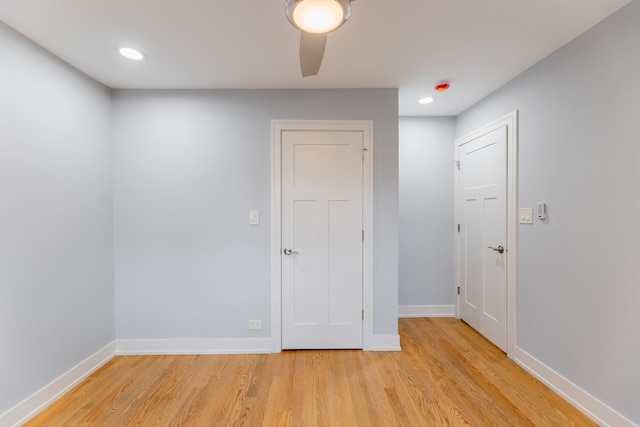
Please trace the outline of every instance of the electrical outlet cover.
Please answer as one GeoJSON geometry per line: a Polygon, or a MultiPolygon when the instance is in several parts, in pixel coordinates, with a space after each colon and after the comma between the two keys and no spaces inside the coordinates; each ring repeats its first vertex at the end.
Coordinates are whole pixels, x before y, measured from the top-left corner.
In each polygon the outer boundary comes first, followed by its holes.
{"type": "Polygon", "coordinates": [[[260,320],[249,320],[248,325],[249,329],[255,330],[262,329],[262,321],[260,320]]]}

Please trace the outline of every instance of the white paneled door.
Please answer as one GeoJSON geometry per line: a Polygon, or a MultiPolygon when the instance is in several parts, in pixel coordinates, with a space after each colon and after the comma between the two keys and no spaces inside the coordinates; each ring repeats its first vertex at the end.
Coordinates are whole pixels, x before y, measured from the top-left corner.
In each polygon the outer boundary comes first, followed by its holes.
{"type": "Polygon", "coordinates": [[[501,127],[458,146],[457,158],[459,162],[458,191],[460,215],[460,251],[459,255],[460,269],[460,317],[505,352],[507,345],[507,149],[507,127],[501,127]]]}
{"type": "Polygon", "coordinates": [[[354,131],[300,131],[292,130],[281,133],[281,164],[282,302],[282,349],[338,349],[363,347],[363,323],[362,319],[363,301],[363,133],[354,131]]]}

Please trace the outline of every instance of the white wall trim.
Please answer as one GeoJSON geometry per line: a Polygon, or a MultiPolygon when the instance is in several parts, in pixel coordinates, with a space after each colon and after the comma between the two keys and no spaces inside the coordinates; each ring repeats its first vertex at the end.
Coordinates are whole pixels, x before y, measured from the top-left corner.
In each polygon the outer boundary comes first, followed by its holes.
{"type": "Polygon", "coordinates": [[[601,425],[605,426],[626,427],[633,427],[637,425],[576,385],[561,375],[520,348],[516,347],[515,362],[526,370],[601,425]]]}
{"type": "Polygon", "coordinates": [[[115,356],[116,344],[114,341],[98,351],[27,398],[0,416],[0,426],[15,426],[23,424],[79,383],[115,356]]]}
{"type": "MultiPolygon", "coordinates": [[[[517,268],[518,246],[517,234],[518,229],[518,132],[519,112],[516,110],[471,133],[456,139],[454,146],[454,158],[458,161],[458,147],[463,144],[502,127],[506,127],[507,131],[507,247],[508,252],[507,265],[507,354],[510,359],[514,359],[515,355],[517,335],[517,268]]],[[[456,223],[460,223],[461,207],[459,201],[459,177],[456,169],[455,174],[455,215],[456,223]]],[[[455,255],[456,263],[456,284],[460,284],[460,235],[456,233],[455,255]]],[[[455,307],[456,317],[460,318],[460,305],[459,296],[456,292],[456,302],[455,307]]]]}
{"type": "Polygon", "coordinates": [[[117,345],[116,354],[121,355],[176,355],[199,354],[258,354],[271,352],[272,338],[268,337],[266,338],[224,338],[220,339],[216,338],[208,339],[121,339],[117,340],[117,345]]]}
{"type": "Polygon", "coordinates": [[[434,317],[455,317],[456,313],[455,309],[455,305],[405,305],[403,306],[399,306],[398,315],[399,318],[411,318],[434,317]]]}
{"type": "Polygon", "coordinates": [[[363,163],[363,226],[366,238],[363,243],[363,309],[365,314],[363,325],[363,350],[373,350],[373,263],[373,152],[373,121],[367,120],[271,120],[271,314],[272,352],[278,352],[282,351],[281,318],[281,252],[281,133],[286,130],[347,130],[363,132],[364,145],[367,150],[367,154],[363,163]]]}
{"type": "Polygon", "coordinates": [[[397,333],[396,335],[373,335],[372,340],[372,348],[369,350],[376,351],[401,351],[400,341],[400,337],[397,333]]]}

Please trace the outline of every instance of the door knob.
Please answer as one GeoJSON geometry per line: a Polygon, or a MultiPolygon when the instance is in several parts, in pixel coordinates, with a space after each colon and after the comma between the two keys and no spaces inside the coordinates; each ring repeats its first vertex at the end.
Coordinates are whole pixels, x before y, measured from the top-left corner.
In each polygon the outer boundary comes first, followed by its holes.
{"type": "Polygon", "coordinates": [[[283,251],[284,254],[288,256],[292,254],[298,254],[300,253],[289,248],[284,248],[283,251]]]}
{"type": "Polygon", "coordinates": [[[493,250],[501,254],[505,252],[505,251],[504,247],[500,245],[496,248],[489,246],[488,248],[493,250]]]}

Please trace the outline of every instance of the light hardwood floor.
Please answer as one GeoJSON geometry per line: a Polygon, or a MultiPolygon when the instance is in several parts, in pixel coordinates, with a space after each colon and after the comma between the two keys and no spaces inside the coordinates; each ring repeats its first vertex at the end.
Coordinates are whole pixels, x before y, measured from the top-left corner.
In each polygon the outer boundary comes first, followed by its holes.
{"type": "Polygon", "coordinates": [[[332,426],[589,426],[596,424],[508,359],[504,354],[464,323],[454,319],[438,318],[434,319],[399,319],[402,352],[320,351],[287,351],[280,354],[248,355],[124,356],[116,357],[28,423],[27,426],[332,426]]]}

